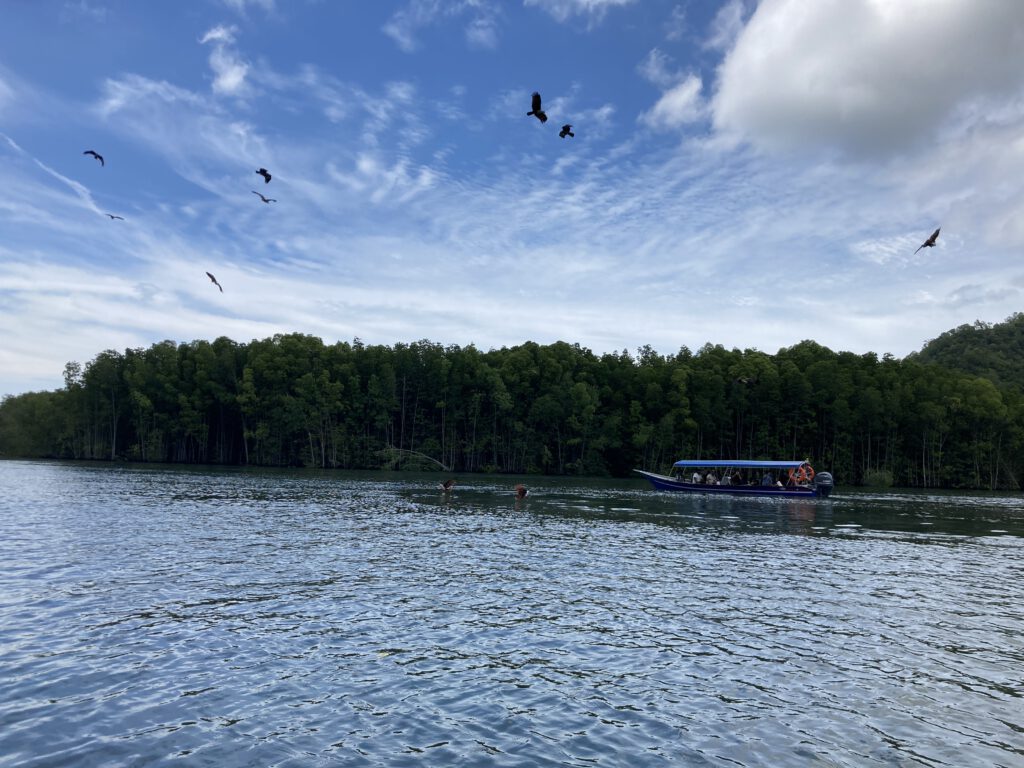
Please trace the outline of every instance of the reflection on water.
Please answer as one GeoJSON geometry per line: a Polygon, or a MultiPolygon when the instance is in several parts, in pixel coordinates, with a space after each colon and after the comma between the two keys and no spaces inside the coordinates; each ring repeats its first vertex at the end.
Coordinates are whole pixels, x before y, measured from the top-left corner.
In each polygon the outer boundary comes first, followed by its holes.
{"type": "Polygon", "coordinates": [[[499,766],[654,765],[1023,765],[1024,752],[1024,505],[1017,496],[839,492],[828,500],[754,499],[655,493],[641,482],[531,478],[529,498],[513,498],[514,478],[462,477],[453,495],[440,493],[436,476],[200,470],[0,462],[0,765],[159,765],[183,758],[209,765],[499,766]]]}

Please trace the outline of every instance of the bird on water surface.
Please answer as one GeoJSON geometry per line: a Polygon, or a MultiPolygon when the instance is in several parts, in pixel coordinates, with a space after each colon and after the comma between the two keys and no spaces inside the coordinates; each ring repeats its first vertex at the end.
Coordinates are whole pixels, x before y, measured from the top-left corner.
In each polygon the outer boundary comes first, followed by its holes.
{"type": "Polygon", "coordinates": [[[543,110],[541,96],[538,91],[532,94],[531,111],[527,113],[527,116],[535,116],[541,123],[545,123],[548,119],[546,114],[543,110]]]}
{"type": "Polygon", "coordinates": [[[217,285],[221,292],[223,292],[223,289],[213,274],[207,271],[206,273],[209,278],[213,284],[217,285]]]}
{"type": "Polygon", "coordinates": [[[452,491],[455,485],[454,479],[446,479],[443,483],[439,484],[439,488],[446,493],[452,491]]]}
{"type": "Polygon", "coordinates": [[[82,153],[85,155],[90,155],[92,156],[101,163],[101,166],[105,166],[105,164],[103,156],[93,150],[87,150],[82,153]]]}
{"type": "Polygon", "coordinates": [[[517,499],[522,499],[527,497],[529,493],[528,489],[522,484],[517,484],[515,487],[515,495],[517,499]]]}
{"type": "Polygon", "coordinates": [[[940,232],[940,228],[937,228],[925,242],[923,243],[915,250],[915,254],[923,248],[926,247],[934,247],[940,232]]]}

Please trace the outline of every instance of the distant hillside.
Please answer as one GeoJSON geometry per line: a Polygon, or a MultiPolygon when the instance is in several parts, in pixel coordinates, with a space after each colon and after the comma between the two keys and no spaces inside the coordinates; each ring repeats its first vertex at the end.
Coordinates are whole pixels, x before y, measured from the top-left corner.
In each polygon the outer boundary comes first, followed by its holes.
{"type": "Polygon", "coordinates": [[[1002,323],[992,324],[978,321],[971,325],[966,324],[946,332],[926,343],[920,352],[911,354],[908,358],[922,362],[939,364],[950,369],[989,379],[998,386],[1004,386],[1024,390],[1024,313],[1016,313],[1002,323]]]}

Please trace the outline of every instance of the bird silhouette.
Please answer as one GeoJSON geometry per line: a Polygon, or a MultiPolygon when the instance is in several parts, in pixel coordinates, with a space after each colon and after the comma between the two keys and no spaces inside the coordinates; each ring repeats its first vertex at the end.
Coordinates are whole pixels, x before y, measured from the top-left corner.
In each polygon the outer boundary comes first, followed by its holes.
{"type": "Polygon", "coordinates": [[[940,228],[937,228],[927,240],[923,243],[915,251],[915,255],[921,248],[928,247],[934,247],[940,232],[940,228]]]}
{"type": "Polygon", "coordinates": [[[529,493],[528,489],[522,484],[517,484],[515,487],[515,495],[517,499],[522,499],[527,497],[529,493]]]}
{"type": "Polygon", "coordinates": [[[253,190],[252,193],[258,196],[265,203],[270,203],[277,202],[277,199],[268,198],[258,192],[253,190]]]}
{"type": "Polygon", "coordinates": [[[120,216],[109,213],[105,213],[106,217],[107,216],[112,220],[124,220],[124,218],[120,216]]]}
{"type": "Polygon", "coordinates": [[[455,483],[454,479],[446,479],[443,483],[439,484],[439,489],[447,493],[453,490],[455,483]]]}
{"type": "Polygon", "coordinates": [[[223,292],[223,289],[213,274],[207,271],[206,273],[209,278],[213,284],[217,285],[221,292],[223,292]]]}
{"type": "Polygon", "coordinates": [[[105,166],[105,164],[103,156],[93,150],[87,150],[82,153],[85,155],[90,155],[92,156],[101,163],[101,166],[105,166]]]}
{"type": "Polygon", "coordinates": [[[546,113],[542,109],[542,102],[540,92],[533,92],[531,104],[532,108],[531,111],[527,113],[527,116],[534,116],[538,118],[542,124],[548,120],[546,113]]]}
{"type": "Polygon", "coordinates": [[[570,124],[566,124],[562,126],[560,131],[559,136],[564,139],[567,135],[570,137],[574,137],[575,134],[571,131],[572,125],[570,124]]]}
{"type": "Polygon", "coordinates": [[[255,172],[264,177],[265,183],[269,183],[272,177],[270,173],[266,169],[261,167],[255,172]]]}

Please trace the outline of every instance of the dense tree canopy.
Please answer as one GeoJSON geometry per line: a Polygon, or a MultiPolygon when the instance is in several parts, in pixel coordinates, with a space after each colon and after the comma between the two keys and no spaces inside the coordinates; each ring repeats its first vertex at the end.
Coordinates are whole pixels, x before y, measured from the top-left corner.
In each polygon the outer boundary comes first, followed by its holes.
{"type": "Polygon", "coordinates": [[[952,369],[969,373],[992,380],[996,385],[1018,387],[1024,386],[1024,313],[1016,313],[1002,323],[992,324],[979,321],[972,325],[966,324],[946,332],[925,344],[921,351],[909,357],[923,362],[936,363],[952,369]]]}
{"type": "Polygon", "coordinates": [[[577,345],[560,342],[545,346],[532,343],[489,351],[424,342],[368,347],[358,341],[326,345],[318,338],[292,333],[241,345],[226,338],[188,343],[165,341],[146,349],[106,350],[84,365],[67,364],[64,389],[6,397],[0,405],[0,453],[4,456],[359,468],[414,466],[460,472],[546,473],[626,476],[633,467],[665,471],[678,458],[807,458],[848,485],[883,475],[904,486],[967,488],[1017,488],[1024,471],[1024,401],[1018,362],[990,334],[1004,334],[1016,344],[1024,337],[1024,320],[1017,314],[1003,326],[967,326],[945,335],[908,359],[837,353],[808,340],[772,354],[710,345],[663,356],[648,348],[599,356],[577,345]]]}

